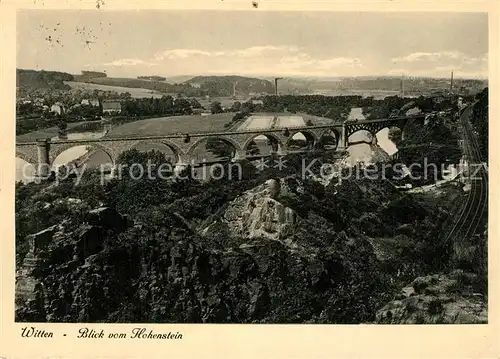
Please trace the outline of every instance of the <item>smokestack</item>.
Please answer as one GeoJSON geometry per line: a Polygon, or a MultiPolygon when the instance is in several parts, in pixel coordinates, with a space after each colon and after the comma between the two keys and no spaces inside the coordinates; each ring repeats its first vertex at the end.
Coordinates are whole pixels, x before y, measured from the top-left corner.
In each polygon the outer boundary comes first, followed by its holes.
{"type": "Polygon", "coordinates": [[[275,79],[275,95],[278,96],[278,80],[282,79],[284,78],[278,78],[280,77],[276,78],[275,79]]]}
{"type": "Polygon", "coordinates": [[[450,88],[450,93],[454,92],[453,91],[453,71],[451,71],[451,75],[450,88]]]}
{"type": "Polygon", "coordinates": [[[400,90],[400,94],[403,99],[404,97],[404,74],[402,74],[401,79],[400,90]]]}

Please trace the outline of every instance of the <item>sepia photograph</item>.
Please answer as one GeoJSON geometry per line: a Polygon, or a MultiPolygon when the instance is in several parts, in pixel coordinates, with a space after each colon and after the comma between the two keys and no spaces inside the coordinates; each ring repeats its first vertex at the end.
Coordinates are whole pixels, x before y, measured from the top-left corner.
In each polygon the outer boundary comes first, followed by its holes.
{"type": "MultiPolygon", "coordinates": [[[[488,112],[489,24],[487,12],[263,11],[256,2],[246,11],[144,9],[140,10],[20,9],[16,11],[15,189],[15,323],[270,324],[488,324],[488,112]]],[[[149,329],[134,328],[136,338],[152,335],[149,329]]]]}

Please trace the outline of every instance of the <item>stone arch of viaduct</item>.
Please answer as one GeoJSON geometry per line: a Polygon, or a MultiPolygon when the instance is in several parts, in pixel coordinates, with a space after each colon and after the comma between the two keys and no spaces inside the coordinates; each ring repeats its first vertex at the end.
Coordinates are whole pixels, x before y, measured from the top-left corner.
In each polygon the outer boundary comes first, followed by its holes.
{"type": "Polygon", "coordinates": [[[400,129],[402,138],[404,138],[404,132],[406,124],[409,122],[409,118],[400,118],[398,119],[389,119],[380,121],[368,122],[370,121],[356,122],[351,124],[346,127],[346,139],[349,139],[350,136],[358,131],[365,130],[369,132],[374,136],[382,129],[392,127],[396,127],[400,129]]]}

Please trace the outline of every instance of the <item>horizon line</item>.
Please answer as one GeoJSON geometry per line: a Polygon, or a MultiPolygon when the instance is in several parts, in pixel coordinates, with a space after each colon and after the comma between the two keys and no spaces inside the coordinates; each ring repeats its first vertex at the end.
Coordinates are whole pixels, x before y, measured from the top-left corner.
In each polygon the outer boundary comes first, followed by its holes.
{"type": "MultiPolygon", "coordinates": [[[[238,76],[242,77],[263,79],[268,78],[273,78],[279,76],[291,79],[301,79],[305,78],[324,79],[366,78],[401,78],[402,75],[405,78],[441,79],[451,79],[447,76],[417,75],[405,74],[401,75],[393,74],[348,75],[337,75],[333,76],[329,75],[309,75],[305,74],[301,75],[295,74],[290,75],[284,74],[261,74],[221,73],[189,74],[176,74],[166,75],[160,74],[138,75],[125,77],[121,76],[111,76],[104,70],[80,70],[80,74],[60,70],[24,68],[16,67],[16,70],[35,71],[47,71],[66,73],[74,76],[78,76],[82,75],[83,71],[105,73],[107,78],[117,78],[136,79],[140,76],[157,76],[169,78],[182,77],[188,77],[192,78],[197,77],[206,77],[210,76],[219,77],[238,76]]],[[[468,80],[488,81],[490,77],[477,76],[479,77],[462,77],[459,72],[453,71],[453,79],[468,80]]]]}

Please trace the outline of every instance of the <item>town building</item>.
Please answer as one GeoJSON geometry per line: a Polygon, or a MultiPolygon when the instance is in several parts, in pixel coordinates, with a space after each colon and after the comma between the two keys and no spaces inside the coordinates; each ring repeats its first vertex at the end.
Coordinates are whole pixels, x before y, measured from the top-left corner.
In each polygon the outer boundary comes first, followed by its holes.
{"type": "Polygon", "coordinates": [[[103,102],[102,106],[103,112],[103,114],[120,114],[121,112],[121,103],[119,102],[113,101],[115,102],[103,102]]]}
{"type": "Polygon", "coordinates": [[[64,114],[65,110],[63,104],[59,102],[57,102],[51,106],[50,111],[51,112],[55,113],[59,115],[60,115],[64,114]]]}
{"type": "Polygon", "coordinates": [[[99,106],[99,100],[95,99],[84,99],[81,101],[81,105],[87,105],[97,107],[99,106]]]}
{"type": "Polygon", "coordinates": [[[45,103],[45,102],[44,98],[35,98],[34,103],[35,107],[36,106],[42,107],[45,103]]]}

